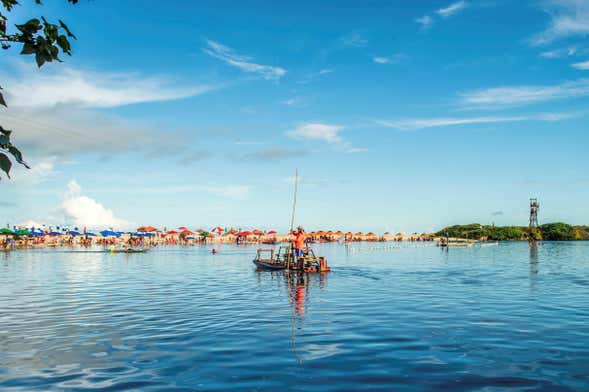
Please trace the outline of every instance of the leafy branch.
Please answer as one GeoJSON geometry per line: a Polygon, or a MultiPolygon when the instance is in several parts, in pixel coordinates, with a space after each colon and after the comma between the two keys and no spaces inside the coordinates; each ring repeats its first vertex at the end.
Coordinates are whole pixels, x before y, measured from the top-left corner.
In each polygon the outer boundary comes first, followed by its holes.
{"type": "MultiPolygon", "coordinates": [[[[47,21],[45,17],[31,19],[24,23],[15,25],[17,31],[13,33],[7,33],[7,19],[6,13],[11,12],[14,6],[19,5],[18,0],[0,0],[0,47],[5,50],[11,48],[13,44],[22,45],[20,55],[34,55],[37,66],[41,67],[47,62],[61,62],[60,53],[64,53],[71,56],[71,45],[69,39],[76,39],[76,37],[65,23],[60,19],[57,24],[47,21]]],[[[0,168],[10,179],[10,171],[13,164],[8,154],[12,155],[14,161],[26,167],[30,168],[23,159],[22,153],[10,142],[11,131],[0,126],[0,168]]],[[[0,87],[0,105],[7,107],[6,102],[0,87]]],[[[77,4],[79,0],[66,0],[72,4],[77,4]]],[[[33,0],[36,4],[41,5],[41,0],[33,0]]]]}

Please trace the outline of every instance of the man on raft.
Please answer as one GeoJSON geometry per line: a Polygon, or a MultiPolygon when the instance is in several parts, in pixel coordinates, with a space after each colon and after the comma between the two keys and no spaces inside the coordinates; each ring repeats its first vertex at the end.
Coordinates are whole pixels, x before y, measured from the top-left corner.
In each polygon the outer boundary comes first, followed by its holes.
{"type": "Polygon", "coordinates": [[[297,258],[302,258],[303,256],[303,250],[305,243],[306,238],[306,234],[304,228],[301,226],[299,226],[296,231],[293,232],[294,238],[294,246],[295,254],[297,258]]]}

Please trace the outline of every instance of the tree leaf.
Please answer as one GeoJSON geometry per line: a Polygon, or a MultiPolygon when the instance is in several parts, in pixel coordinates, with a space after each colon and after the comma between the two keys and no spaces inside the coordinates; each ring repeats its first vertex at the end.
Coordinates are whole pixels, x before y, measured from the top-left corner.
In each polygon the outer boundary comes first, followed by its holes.
{"type": "Polygon", "coordinates": [[[37,64],[39,68],[45,63],[45,59],[43,55],[39,52],[37,51],[35,54],[35,59],[37,64]]]}
{"type": "Polygon", "coordinates": [[[28,169],[30,169],[30,166],[23,160],[22,153],[17,148],[12,145],[11,144],[8,148],[8,150],[14,157],[16,161],[20,164],[24,166],[28,169]]]}
{"type": "Polygon", "coordinates": [[[21,55],[27,55],[32,54],[36,52],[36,48],[34,44],[35,43],[27,42],[23,45],[23,47],[21,51],[21,55]]]}
{"type": "Polygon", "coordinates": [[[12,166],[12,163],[6,154],[0,153],[0,170],[4,171],[8,177],[9,179],[10,177],[10,170],[12,166]]]}
{"type": "Polygon", "coordinates": [[[10,141],[9,136],[2,134],[0,136],[0,147],[3,148],[7,148],[7,147],[10,143],[10,141]]]}
{"type": "Polygon", "coordinates": [[[0,105],[2,105],[6,107],[7,107],[7,105],[4,98],[2,93],[0,93],[0,105]]]}
{"type": "Polygon", "coordinates": [[[0,128],[0,133],[9,137],[12,132],[11,130],[4,129],[1,125],[0,128]]]}
{"type": "Polygon", "coordinates": [[[59,23],[62,28],[66,31],[68,37],[75,39],[77,39],[77,37],[72,33],[67,25],[61,20],[59,20],[59,23]]]}

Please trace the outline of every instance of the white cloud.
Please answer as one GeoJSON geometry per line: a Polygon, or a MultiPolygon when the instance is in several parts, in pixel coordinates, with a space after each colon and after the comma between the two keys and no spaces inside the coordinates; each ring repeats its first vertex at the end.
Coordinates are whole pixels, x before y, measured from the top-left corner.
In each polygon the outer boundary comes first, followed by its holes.
{"type": "Polygon", "coordinates": [[[71,180],[68,184],[68,188],[61,206],[61,209],[66,218],[67,223],[78,226],[84,226],[96,228],[107,228],[111,227],[116,229],[127,228],[131,226],[129,222],[123,219],[116,217],[113,211],[105,207],[94,199],[81,194],[81,187],[75,180],[71,180]]]}
{"type": "Polygon", "coordinates": [[[203,48],[203,51],[212,57],[220,60],[232,66],[240,69],[246,72],[258,74],[265,79],[270,80],[278,80],[288,72],[284,68],[258,64],[251,61],[252,57],[237,54],[233,49],[212,40],[206,40],[207,47],[203,48]]]}
{"type": "Polygon", "coordinates": [[[580,62],[572,64],[572,68],[573,67],[579,70],[589,70],[589,61],[583,61],[585,62],[580,62]]]}
{"type": "Polygon", "coordinates": [[[421,17],[415,19],[415,22],[421,25],[421,29],[424,30],[426,30],[433,26],[434,20],[429,15],[425,15],[421,17]]]}
{"type": "Polygon", "coordinates": [[[454,15],[463,9],[467,7],[468,3],[465,1],[458,1],[444,8],[442,8],[436,11],[436,13],[445,18],[449,17],[454,15]]]}
{"type": "Polygon", "coordinates": [[[586,0],[548,0],[543,3],[543,8],[545,12],[549,14],[551,19],[548,28],[542,32],[532,37],[530,41],[532,45],[540,45],[549,43],[559,39],[575,36],[585,36],[589,35],[589,2],[586,0]]]}
{"type": "Polygon", "coordinates": [[[453,126],[476,124],[482,124],[503,123],[529,121],[548,121],[546,122],[558,121],[575,117],[575,114],[565,113],[539,113],[541,114],[516,116],[491,116],[481,117],[459,118],[427,118],[407,119],[388,121],[377,120],[376,123],[382,126],[392,128],[403,131],[411,131],[430,128],[453,126]]]}
{"type": "Polygon", "coordinates": [[[541,86],[537,85],[505,86],[473,91],[462,94],[462,104],[472,107],[487,108],[491,108],[523,105],[544,102],[554,100],[584,97],[589,95],[589,79],[579,79],[575,81],[569,81],[556,85],[541,86]]]}
{"type": "Polygon", "coordinates": [[[162,77],[145,77],[132,73],[120,73],[96,72],[81,70],[65,66],[50,68],[41,72],[32,71],[29,67],[20,66],[18,75],[8,77],[3,72],[3,79],[7,81],[4,86],[6,97],[10,107],[52,107],[62,105],[73,106],[85,108],[103,108],[150,102],[182,99],[205,93],[216,87],[207,85],[197,86],[181,86],[162,77]]]}
{"type": "Polygon", "coordinates": [[[317,123],[308,123],[302,125],[295,129],[288,132],[288,135],[298,138],[317,140],[322,140],[331,143],[338,143],[342,142],[339,132],[343,130],[342,126],[317,123]]]}
{"type": "Polygon", "coordinates": [[[386,57],[373,57],[373,61],[380,64],[386,64],[390,62],[390,59],[386,57]]]}

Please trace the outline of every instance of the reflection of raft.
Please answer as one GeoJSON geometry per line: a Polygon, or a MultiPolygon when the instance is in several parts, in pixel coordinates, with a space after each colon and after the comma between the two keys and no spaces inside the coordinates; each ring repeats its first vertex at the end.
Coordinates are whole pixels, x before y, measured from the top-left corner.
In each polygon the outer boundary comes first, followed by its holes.
{"type": "Polygon", "coordinates": [[[311,249],[307,249],[303,254],[303,257],[296,257],[292,246],[281,246],[277,252],[273,249],[258,249],[256,257],[253,262],[259,269],[276,270],[289,270],[310,273],[327,272],[331,271],[324,257],[317,257],[311,249]]]}

